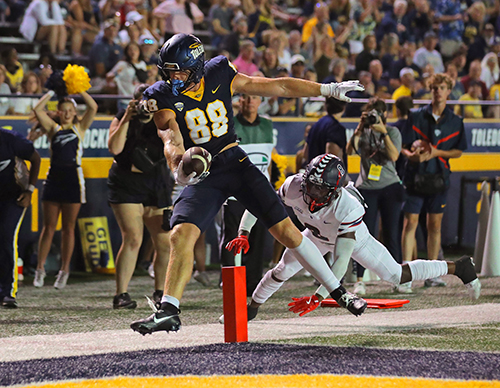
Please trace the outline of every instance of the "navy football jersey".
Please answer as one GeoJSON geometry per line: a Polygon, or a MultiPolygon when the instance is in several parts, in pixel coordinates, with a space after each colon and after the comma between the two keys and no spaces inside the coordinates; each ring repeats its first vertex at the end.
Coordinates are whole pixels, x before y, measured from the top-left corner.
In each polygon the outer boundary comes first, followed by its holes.
{"type": "Polygon", "coordinates": [[[51,166],[81,166],[83,150],[83,139],[80,138],[80,134],[75,126],[69,129],[62,129],[59,125],[57,130],[51,140],[51,144],[50,148],[51,152],[51,166]]]}
{"type": "Polygon", "coordinates": [[[0,200],[7,200],[17,198],[21,192],[21,187],[16,183],[15,174],[15,168],[16,162],[15,157],[26,160],[30,159],[35,150],[32,142],[26,139],[18,133],[0,128],[0,200]]]}
{"type": "Polygon", "coordinates": [[[147,89],[143,95],[151,112],[155,112],[166,109],[170,110],[176,114],[176,120],[179,126],[184,142],[185,149],[195,146],[200,146],[208,150],[214,156],[227,145],[236,141],[236,135],[234,129],[233,115],[231,98],[232,94],[231,84],[238,70],[222,55],[205,62],[205,74],[201,81],[200,88],[195,92],[190,91],[184,92],[177,96],[173,95],[165,81],[158,81],[147,89]]]}

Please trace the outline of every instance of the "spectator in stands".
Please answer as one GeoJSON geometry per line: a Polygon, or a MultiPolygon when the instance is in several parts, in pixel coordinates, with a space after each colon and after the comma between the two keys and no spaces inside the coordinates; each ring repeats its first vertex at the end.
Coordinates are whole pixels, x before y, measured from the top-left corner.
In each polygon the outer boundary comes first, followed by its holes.
{"type": "MultiPolygon", "coordinates": [[[[124,59],[119,61],[107,74],[106,78],[108,83],[115,82],[118,89],[118,94],[125,96],[132,96],[137,86],[144,83],[148,80],[148,75],[147,66],[143,58],[139,45],[135,42],[131,42],[126,47],[124,51],[124,59]]],[[[119,100],[118,105],[119,109],[126,109],[131,99],[126,99],[124,100],[119,100]]]]}
{"type": "MultiPolygon", "coordinates": [[[[103,20],[107,20],[116,16],[122,17],[122,12],[125,11],[125,8],[130,8],[130,3],[125,7],[125,0],[99,0],[99,6],[103,20]]],[[[121,24],[125,22],[124,18],[123,20],[116,20],[121,24]]],[[[128,11],[123,14],[123,19],[124,17],[128,11]]]]}
{"type": "Polygon", "coordinates": [[[306,61],[306,66],[311,65],[310,60],[310,56],[309,52],[302,47],[302,39],[300,31],[296,30],[291,30],[288,35],[288,51],[291,56],[298,54],[302,55],[306,61]]]}
{"type": "Polygon", "coordinates": [[[383,69],[391,70],[394,64],[394,63],[400,59],[400,50],[401,52],[398,36],[394,33],[390,33],[385,35],[381,42],[379,55],[383,69]]]}
{"type": "Polygon", "coordinates": [[[500,74],[498,55],[494,53],[489,53],[482,59],[481,64],[482,70],[480,78],[486,85],[489,90],[493,83],[494,85],[500,74]]]}
{"type": "MultiPolygon", "coordinates": [[[[327,77],[320,81],[323,83],[337,82],[341,82],[344,80],[344,76],[347,68],[347,61],[343,58],[337,58],[332,61],[331,66],[331,74],[327,77]]],[[[320,79],[319,74],[318,75],[318,79],[320,79]]]]}
{"type": "MultiPolygon", "coordinates": [[[[468,44],[469,46],[466,58],[469,64],[473,61],[477,59],[482,60],[483,58],[490,49],[490,47],[494,45],[497,37],[494,36],[494,27],[490,24],[485,26],[483,30],[476,34],[474,38],[468,44]]],[[[471,28],[475,31],[475,27],[471,28]]]]}
{"type": "MultiPolygon", "coordinates": [[[[324,105],[323,101],[317,101],[317,98],[313,99],[314,98],[302,97],[301,100],[302,111],[302,115],[308,117],[319,117],[323,116],[324,112],[324,105]]],[[[304,79],[314,82],[318,82],[317,74],[313,68],[306,68],[304,75],[304,79]]]]}
{"type": "MultiPolygon", "coordinates": [[[[216,3],[210,11],[211,29],[212,33],[211,42],[213,46],[218,47],[222,42],[225,37],[230,34],[232,30],[231,23],[234,17],[234,13],[233,9],[229,6],[229,0],[219,0],[218,4],[216,3]]],[[[247,32],[249,30],[247,24],[247,32]]]]}
{"type": "Polygon", "coordinates": [[[264,38],[263,33],[266,31],[276,31],[277,29],[275,25],[274,16],[277,10],[273,7],[272,0],[261,0],[259,3],[251,1],[242,1],[242,6],[244,3],[244,12],[248,17],[248,24],[249,36],[256,44],[258,48],[264,44],[264,38]]]}
{"type": "Polygon", "coordinates": [[[378,25],[376,35],[379,42],[388,34],[392,33],[396,35],[400,43],[403,43],[410,38],[411,30],[411,24],[410,17],[407,13],[408,8],[408,4],[406,0],[395,0],[392,12],[386,12],[380,24],[378,25]]]}
{"type": "MultiPolygon", "coordinates": [[[[413,68],[403,68],[400,72],[400,80],[401,86],[395,90],[391,98],[391,99],[396,100],[401,97],[406,96],[412,96],[414,86],[415,78],[415,74],[413,68]]],[[[393,117],[396,117],[396,108],[397,107],[393,106],[393,117]]]]}
{"type": "Polygon", "coordinates": [[[299,54],[295,54],[291,59],[291,71],[290,73],[291,77],[295,78],[299,78],[303,79],[305,74],[305,58],[301,55],[299,54]]]}
{"type": "MultiPolygon", "coordinates": [[[[500,102],[500,76],[496,81],[494,85],[491,86],[489,93],[489,100],[500,102]]],[[[500,117],[500,105],[493,105],[495,106],[490,106],[488,109],[488,117],[493,117],[491,118],[499,119],[500,117]]]]}
{"type": "Polygon", "coordinates": [[[125,110],[120,110],[110,123],[108,149],[114,156],[114,162],[109,172],[108,183],[108,199],[122,234],[122,243],[116,259],[116,293],[113,299],[113,309],[134,309],[137,304],[127,292],[136,264],[143,237],[143,228],[147,228],[151,236],[155,250],[154,269],[155,286],[152,298],[154,302],[160,302],[163,294],[162,287],[165,279],[170,247],[169,233],[162,228],[164,210],[173,203],[171,198],[173,185],[163,152],[163,143],[158,137],[152,114],[139,113],[136,106],[142,99],[143,92],[149,85],[140,83],[134,90],[125,110]]]}
{"type": "MultiPolygon", "coordinates": [[[[4,66],[0,64],[0,94],[11,94],[11,91],[9,86],[6,82],[6,71],[4,66]]],[[[8,97],[0,97],[0,116],[2,116],[6,115],[6,113],[10,106],[10,101],[8,97]]]]}
{"type": "Polygon", "coordinates": [[[315,4],[314,9],[314,16],[305,23],[302,29],[302,43],[304,44],[308,42],[312,36],[313,28],[316,27],[317,32],[325,32],[330,38],[334,38],[335,35],[331,26],[329,23],[329,9],[326,3],[320,1],[315,4]]]}
{"type": "Polygon", "coordinates": [[[78,56],[82,54],[82,46],[83,42],[89,43],[93,43],[100,30],[99,26],[94,15],[94,11],[92,5],[91,0],[72,0],[69,6],[69,15],[66,22],[69,24],[71,33],[71,51],[73,56],[78,56]]]}
{"type": "Polygon", "coordinates": [[[387,99],[391,98],[391,90],[390,81],[387,73],[384,73],[381,61],[377,59],[371,61],[369,67],[369,71],[372,76],[372,81],[374,85],[375,95],[383,99],[387,99]]]}
{"type": "Polygon", "coordinates": [[[414,5],[414,9],[408,13],[410,21],[412,27],[411,32],[409,39],[416,42],[421,42],[426,32],[430,31],[432,29],[433,23],[432,17],[433,11],[430,10],[429,3],[427,0],[415,0],[414,5]]]}
{"type": "Polygon", "coordinates": [[[158,49],[158,45],[157,41],[147,36],[141,36],[139,40],[140,47],[142,56],[144,60],[148,66],[148,70],[151,68],[157,68],[157,64],[158,58],[157,53],[158,49]]]}
{"type": "Polygon", "coordinates": [[[482,71],[481,62],[478,60],[474,60],[470,65],[468,75],[461,78],[461,82],[464,87],[464,90],[469,91],[469,84],[472,80],[478,82],[481,86],[481,95],[478,97],[483,100],[487,98],[488,94],[488,89],[485,84],[481,79],[481,75],[482,71]]]}
{"type": "Polygon", "coordinates": [[[277,76],[279,66],[278,59],[276,51],[272,48],[266,48],[264,52],[262,60],[261,69],[265,77],[273,78],[277,76]]]}
{"type": "MultiPolygon", "coordinates": [[[[40,83],[42,88],[42,92],[47,91],[45,87],[45,85],[47,81],[53,72],[52,66],[49,64],[40,64],[34,71],[38,76],[40,80],[40,83]]],[[[50,109],[48,110],[52,110],[54,109],[50,109]]],[[[56,62],[51,62],[54,63],[56,62]]]]}
{"type": "Polygon", "coordinates": [[[65,23],[58,0],[33,0],[27,8],[20,26],[20,32],[29,42],[36,41],[42,43],[48,42],[50,52],[54,54],[64,54],[67,37],[67,33],[65,23]]]}
{"type": "Polygon", "coordinates": [[[333,0],[329,2],[329,12],[330,22],[337,37],[338,35],[336,32],[339,25],[350,19],[351,11],[351,2],[348,0],[333,0]]]}
{"type": "Polygon", "coordinates": [[[204,18],[203,14],[196,4],[190,0],[165,0],[158,5],[153,11],[153,17],[159,19],[160,34],[164,36],[164,40],[167,40],[175,34],[180,33],[192,34],[194,31],[194,24],[198,24],[202,22],[204,18]]]}
{"type": "MultiPolygon", "coordinates": [[[[432,92],[430,88],[430,80],[434,72],[429,72],[424,70],[424,72],[420,78],[415,81],[415,84],[413,96],[416,99],[432,99],[432,92]]],[[[425,67],[431,67],[429,64],[425,67]]]]}
{"type": "MultiPolygon", "coordinates": [[[[423,46],[416,51],[413,58],[413,62],[422,70],[427,64],[431,64],[436,72],[440,73],[444,72],[444,68],[443,61],[441,55],[435,48],[438,42],[436,34],[432,31],[425,33],[423,46]]],[[[445,1],[447,0],[440,0],[445,1]]]]}
{"type": "Polygon", "coordinates": [[[55,289],[65,288],[69,275],[71,258],[73,253],[75,241],[75,225],[81,204],[86,202],[85,184],[81,165],[85,133],[92,123],[97,112],[97,104],[87,92],[80,93],[87,107],[81,120],[77,117],[76,102],[70,98],[65,98],[59,101],[57,114],[58,124],[46,114],[45,107],[50,98],[54,95],[54,91],[49,91],[40,100],[33,110],[40,125],[39,130],[30,132],[33,140],[38,136],[46,133],[50,143],[51,158],[49,171],[45,181],[42,197],[43,221],[43,228],[40,236],[38,250],[38,262],[33,284],[36,288],[44,286],[45,271],[44,266],[50,249],[60,214],[62,220],[61,243],[61,266],[54,284],[55,289]]]}
{"type": "MultiPolygon", "coordinates": [[[[24,97],[20,98],[16,98],[11,100],[11,106],[8,113],[14,115],[29,115],[33,110],[37,103],[38,103],[39,99],[35,97],[24,97]]],[[[21,83],[21,87],[20,94],[34,95],[42,93],[42,90],[40,80],[36,73],[29,71],[31,72],[26,73],[21,83]]]]}
{"type": "MultiPolygon", "coordinates": [[[[483,118],[483,114],[482,109],[480,105],[455,105],[454,112],[457,115],[463,116],[465,118],[472,118],[474,119],[483,118]]],[[[468,83],[468,88],[467,93],[460,97],[458,101],[470,101],[468,102],[476,101],[480,101],[481,89],[481,84],[478,82],[473,80],[468,83]]]]}
{"type": "Polygon", "coordinates": [[[22,64],[19,62],[17,50],[13,47],[3,50],[1,56],[3,64],[6,74],[6,82],[10,87],[12,92],[20,91],[21,83],[24,77],[24,72],[22,64]]]}
{"type": "MultiPolygon", "coordinates": [[[[368,99],[373,97],[375,92],[375,87],[372,81],[372,76],[370,72],[366,71],[361,71],[359,74],[359,82],[365,87],[365,91],[352,91],[347,94],[350,98],[363,99],[368,99]]],[[[356,103],[350,103],[352,104],[347,104],[344,115],[344,117],[354,117],[358,118],[361,117],[362,111],[364,104],[356,103]]]]}
{"type": "Polygon", "coordinates": [[[243,15],[240,15],[233,19],[233,27],[232,32],[228,34],[223,36],[222,41],[220,45],[220,49],[228,51],[231,55],[232,59],[236,58],[239,54],[240,44],[243,40],[248,40],[248,28],[247,17],[243,15]]]}
{"type": "MultiPolygon", "coordinates": [[[[402,264],[400,227],[399,223],[401,211],[404,199],[404,188],[397,173],[395,164],[401,151],[401,134],[397,127],[387,125],[387,107],[384,101],[375,97],[370,100],[363,110],[360,122],[357,127],[347,146],[347,154],[360,154],[360,172],[355,185],[364,197],[367,206],[363,220],[372,236],[378,236],[377,225],[379,211],[381,216],[383,240],[384,244],[396,262],[402,264]],[[375,122],[368,120],[372,118],[375,122]]],[[[354,294],[366,295],[366,287],[362,280],[365,268],[357,263],[357,280],[354,290],[354,294]]],[[[400,285],[394,288],[398,292],[407,292],[409,288],[400,285]]]]}
{"type": "Polygon", "coordinates": [[[269,36],[269,47],[275,49],[278,57],[279,66],[286,67],[290,72],[291,68],[291,57],[290,53],[286,48],[288,44],[288,40],[286,32],[278,30],[279,31],[266,31],[269,36]]]}
{"type": "Polygon", "coordinates": [[[380,23],[382,19],[382,15],[377,7],[376,3],[370,0],[360,0],[355,2],[351,11],[350,19],[355,20],[356,24],[356,28],[353,35],[351,35],[351,39],[362,41],[364,42],[365,37],[368,35],[372,35],[376,27],[377,23],[380,23]]]}
{"type": "MultiPolygon", "coordinates": [[[[128,20],[124,23],[124,28],[119,31],[117,36],[117,40],[114,41],[118,43],[124,48],[131,42],[139,43],[140,31],[138,25],[134,21],[128,20]]],[[[137,13],[138,17],[143,17],[135,11],[133,11],[128,14],[137,13]]]]}
{"type": "MultiPolygon", "coordinates": [[[[411,261],[414,249],[416,228],[419,222],[419,215],[423,209],[427,211],[427,255],[429,260],[437,260],[441,246],[441,227],[443,214],[446,204],[450,173],[449,158],[459,158],[467,147],[467,143],[462,119],[455,114],[445,105],[452,88],[452,81],[446,74],[435,74],[431,82],[433,94],[431,104],[411,112],[406,126],[403,132],[403,145],[402,152],[408,160],[405,171],[405,184],[408,196],[403,209],[405,213],[405,224],[403,232],[403,261],[411,261]],[[417,139],[429,140],[434,146],[430,147],[430,152],[422,152],[421,147],[411,148],[417,139]]],[[[426,281],[425,286],[440,286],[447,285],[441,278],[426,281]]]]}
{"type": "MultiPolygon", "coordinates": [[[[413,60],[416,50],[416,46],[415,42],[409,41],[405,42],[401,50],[400,59],[393,63],[392,69],[389,69],[390,74],[391,86],[394,90],[400,86],[400,76],[399,78],[400,71],[404,68],[412,68],[419,76],[421,72],[421,68],[413,62],[413,60]]],[[[387,68],[383,70],[388,70],[387,68]]]]}
{"type": "Polygon", "coordinates": [[[251,75],[260,70],[258,68],[253,62],[255,45],[251,40],[247,40],[240,43],[240,51],[239,55],[233,62],[234,66],[243,74],[247,75],[251,75]]]}
{"type": "Polygon", "coordinates": [[[452,79],[453,85],[452,92],[451,90],[450,96],[450,100],[458,100],[465,92],[463,85],[458,79],[458,73],[456,65],[452,62],[448,62],[446,66],[446,74],[452,79]]]}
{"type": "MultiPolygon", "coordinates": [[[[483,32],[485,25],[486,8],[484,3],[481,1],[477,1],[472,3],[465,13],[464,12],[465,30],[463,36],[463,41],[467,44],[474,42],[476,37],[480,35],[484,36],[483,32]]],[[[491,33],[487,34],[490,35],[491,33]]]]}
{"type": "MultiPolygon", "coordinates": [[[[451,58],[456,51],[462,46],[462,36],[464,32],[464,26],[463,17],[461,9],[461,0],[438,0],[435,12],[435,21],[439,23],[439,39],[441,55],[446,59],[451,58]]],[[[431,62],[437,72],[443,72],[444,68],[436,66],[437,62],[431,62]]],[[[421,68],[423,62],[416,62],[421,68]]]]}
{"type": "Polygon", "coordinates": [[[92,80],[91,85],[98,91],[102,91],[104,87],[103,82],[107,73],[118,63],[122,56],[122,47],[114,42],[119,28],[113,19],[109,19],[104,24],[104,32],[102,36],[96,39],[89,53],[89,67],[92,80]]]}
{"type": "Polygon", "coordinates": [[[375,59],[378,59],[378,53],[376,52],[377,46],[377,41],[375,35],[371,34],[365,36],[363,40],[363,50],[356,58],[356,72],[364,71],[368,71],[370,62],[375,59]]]}
{"type": "Polygon", "coordinates": [[[468,50],[466,46],[462,46],[455,54],[452,58],[451,61],[456,67],[458,75],[458,79],[466,75],[466,67],[468,50]]]}
{"type": "Polygon", "coordinates": [[[329,76],[332,62],[337,56],[335,49],[335,44],[333,40],[327,36],[325,36],[317,43],[316,39],[314,42],[314,54],[313,52],[314,69],[316,70],[318,79],[322,80],[329,76]]]}
{"type": "MultiPolygon", "coordinates": [[[[397,99],[395,103],[396,109],[396,115],[397,121],[392,124],[395,127],[402,133],[406,126],[408,120],[408,116],[411,110],[414,106],[412,97],[408,96],[404,96],[397,99]]],[[[402,182],[404,179],[404,173],[406,161],[406,157],[405,157],[400,153],[398,160],[396,162],[396,170],[402,182]]],[[[400,220],[400,236],[399,241],[401,241],[402,225],[402,217],[400,220]]]]}

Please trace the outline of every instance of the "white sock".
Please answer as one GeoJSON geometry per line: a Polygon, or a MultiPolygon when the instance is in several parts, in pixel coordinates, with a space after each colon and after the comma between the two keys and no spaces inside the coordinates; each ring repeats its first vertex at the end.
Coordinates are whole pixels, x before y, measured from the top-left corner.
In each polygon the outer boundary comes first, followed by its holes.
{"type": "Polygon", "coordinates": [[[303,267],[326,288],[329,293],[341,286],[340,283],[331,270],[318,249],[311,240],[304,236],[301,243],[297,248],[290,249],[303,267]]]}
{"type": "Polygon", "coordinates": [[[172,296],[167,295],[163,295],[162,300],[161,298],[161,303],[169,303],[173,305],[177,308],[179,309],[180,303],[180,301],[176,298],[172,296]]]}
{"type": "Polygon", "coordinates": [[[272,275],[274,270],[269,270],[264,276],[259,283],[254,292],[252,296],[252,300],[260,304],[264,304],[285,282],[279,282],[273,279],[272,275]]]}
{"type": "Polygon", "coordinates": [[[448,273],[448,265],[446,261],[435,260],[431,261],[425,260],[415,260],[408,263],[412,277],[412,281],[417,280],[425,280],[445,275],[448,273]]]}

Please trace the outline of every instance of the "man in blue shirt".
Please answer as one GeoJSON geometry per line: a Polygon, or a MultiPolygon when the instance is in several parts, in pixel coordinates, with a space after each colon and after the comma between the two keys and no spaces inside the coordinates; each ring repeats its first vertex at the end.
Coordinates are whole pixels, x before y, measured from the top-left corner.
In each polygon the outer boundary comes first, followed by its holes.
{"type": "Polygon", "coordinates": [[[96,39],[90,51],[89,56],[90,68],[91,77],[105,78],[107,72],[111,70],[116,63],[121,59],[123,53],[121,46],[115,43],[114,40],[118,32],[118,28],[112,19],[106,21],[104,25],[104,32],[102,36],[96,39]]]}

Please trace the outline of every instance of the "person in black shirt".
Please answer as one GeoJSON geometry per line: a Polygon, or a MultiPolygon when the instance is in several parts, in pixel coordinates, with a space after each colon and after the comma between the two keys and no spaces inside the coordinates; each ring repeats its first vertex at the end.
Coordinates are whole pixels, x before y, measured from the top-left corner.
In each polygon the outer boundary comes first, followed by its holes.
{"type": "Polygon", "coordinates": [[[17,265],[18,254],[17,241],[19,231],[26,209],[31,204],[31,196],[37,182],[40,165],[40,156],[33,146],[32,142],[24,138],[18,133],[0,128],[0,226],[0,302],[4,308],[17,308],[16,296],[18,288],[17,265]],[[31,166],[28,182],[25,178],[23,183],[17,179],[20,164],[25,166],[20,160],[30,160],[31,166]]]}
{"type": "Polygon", "coordinates": [[[158,136],[152,115],[138,110],[138,103],[142,98],[143,93],[149,85],[142,84],[135,87],[134,98],[129,103],[126,109],[119,112],[111,123],[108,144],[109,151],[116,156],[108,178],[108,200],[114,213],[122,234],[122,244],[116,259],[116,294],[113,300],[113,309],[134,309],[137,305],[128,294],[127,289],[135,268],[142,241],[144,225],[148,230],[152,239],[156,255],[154,262],[155,274],[155,290],[152,300],[159,302],[163,294],[162,289],[165,278],[169,255],[169,233],[162,228],[164,210],[171,205],[171,194],[173,185],[163,152],[163,144],[158,136]]]}

